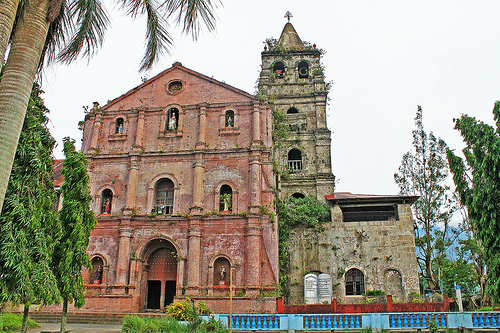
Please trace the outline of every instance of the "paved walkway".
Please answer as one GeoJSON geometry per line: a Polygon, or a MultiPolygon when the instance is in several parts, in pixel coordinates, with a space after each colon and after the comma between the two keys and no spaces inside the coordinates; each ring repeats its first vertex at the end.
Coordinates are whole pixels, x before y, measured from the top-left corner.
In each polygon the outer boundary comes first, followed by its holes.
{"type": "MultiPolygon", "coordinates": [[[[116,333],[121,332],[122,325],[109,325],[87,324],[67,324],[66,331],[72,333],[116,333]]],[[[43,332],[52,333],[59,332],[60,327],[60,323],[38,323],[42,326],[40,327],[26,330],[30,333],[45,333],[43,332]]]]}

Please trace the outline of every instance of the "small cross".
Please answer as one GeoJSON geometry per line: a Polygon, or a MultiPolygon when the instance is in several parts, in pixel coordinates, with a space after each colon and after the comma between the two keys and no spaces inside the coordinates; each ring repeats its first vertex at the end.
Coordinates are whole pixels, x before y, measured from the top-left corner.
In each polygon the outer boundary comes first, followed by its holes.
{"type": "Polygon", "coordinates": [[[288,19],[288,22],[290,22],[290,18],[294,17],[293,16],[290,11],[288,11],[286,12],[284,17],[288,19]]]}

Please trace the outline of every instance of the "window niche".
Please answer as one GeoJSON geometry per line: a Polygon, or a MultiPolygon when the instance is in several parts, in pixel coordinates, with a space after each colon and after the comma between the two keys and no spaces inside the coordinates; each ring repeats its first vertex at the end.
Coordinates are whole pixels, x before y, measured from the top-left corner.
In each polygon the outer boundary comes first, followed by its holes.
{"type": "Polygon", "coordinates": [[[309,76],[309,64],[305,61],[300,61],[297,69],[299,78],[308,78],[309,76]]]}
{"type": "Polygon", "coordinates": [[[225,113],[225,127],[234,127],[234,117],[235,115],[233,110],[227,110],[225,113]]]}
{"type": "Polygon", "coordinates": [[[300,170],[304,169],[303,168],[302,154],[300,150],[299,150],[295,148],[289,151],[287,161],[289,171],[292,172],[300,170]]]}
{"type": "MultiPolygon", "coordinates": [[[[214,264],[213,275],[213,285],[216,286],[229,286],[230,280],[230,270],[231,268],[229,260],[223,257],[220,257],[215,260],[214,264]]],[[[234,282],[234,278],[233,276],[233,280],[234,282]]]]}
{"type": "Polygon", "coordinates": [[[123,118],[117,118],[115,124],[115,134],[123,134],[123,130],[124,122],[123,118]]]}
{"type": "Polygon", "coordinates": [[[297,114],[299,113],[297,108],[293,107],[291,107],[287,110],[287,114],[297,114]]]}
{"type": "Polygon", "coordinates": [[[109,189],[104,189],[101,194],[101,205],[100,214],[103,215],[107,215],[111,214],[111,212],[113,201],[113,194],[111,190],[109,189]]]}
{"type": "Polygon", "coordinates": [[[92,284],[102,284],[103,280],[103,276],[104,264],[103,259],[97,256],[91,260],[91,269],[92,269],[89,276],[89,283],[92,284]]]}
{"type": "Polygon", "coordinates": [[[273,74],[274,74],[276,78],[283,78],[285,73],[285,67],[283,63],[278,61],[278,62],[275,63],[273,67],[273,74]]]}
{"type": "Polygon", "coordinates": [[[219,192],[219,211],[222,212],[232,212],[233,204],[233,193],[232,188],[228,185],[222,185],[219,192]]]}
{"type": "Polygon", "coordinates": [[[177,108],[173,107],[167,111],[167,121],[165,129],[167,131],[174,131],[178,130],[179,120],[179,111],[177,108]]]}
{"type": "Polygon", "coordinates": [[[159,215],[168,215],[173,214],[174,185],[172,181],[168,178],[164,178],[159,180],[156,184],[155,193],[155,203],[153,208],[152,213],[155,213],[159,215]]]}
{"type": "Polygon", "coordinates": [[[295,192],[297,193],[292,194],[292,197],[295,199],[304,199],[305,197],[305,195],[299,192],[295,192]]]}
{"type": "Polygon", "coordinates": [[[120,116],[113,120],[109,123],[109,131],[108,140],[111,141],[122,141],[126,139],[126,119],[124,116],[120,116]]]}
{"type": "Polygon", "coordinates": [[[365,293],[365,281],[363,272],[358,269],[353,268],[348,270],[345,274],[345,292],[347,296],[361,295],[365,293]]]}

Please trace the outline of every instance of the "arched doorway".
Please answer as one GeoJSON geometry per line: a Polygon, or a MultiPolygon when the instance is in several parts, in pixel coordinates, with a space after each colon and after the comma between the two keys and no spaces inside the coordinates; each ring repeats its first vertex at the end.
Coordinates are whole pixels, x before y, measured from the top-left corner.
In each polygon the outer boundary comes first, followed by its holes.
{"type": "Polygon", "coordinates": [[[172,303],[176,294],[177,264],[177,253],[175,248],[170,242],[163,240],[156,240],[153,245],[151,253],[148,258],[147,263],[147,279],[146,304],[146,309],[151,310],[162,310],[167,306],[172,303]]]}

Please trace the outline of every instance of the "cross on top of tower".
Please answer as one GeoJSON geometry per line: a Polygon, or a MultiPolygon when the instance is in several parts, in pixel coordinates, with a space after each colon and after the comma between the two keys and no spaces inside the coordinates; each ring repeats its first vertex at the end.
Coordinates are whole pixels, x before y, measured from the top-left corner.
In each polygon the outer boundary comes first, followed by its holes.
{"type": "Polygon", "coordinates": [[[288,19],[288,22],[290,22],[290,18],[294,17],[293,16],[290,11],[288,11],[286,12],[284,17],[288,19]]]}

